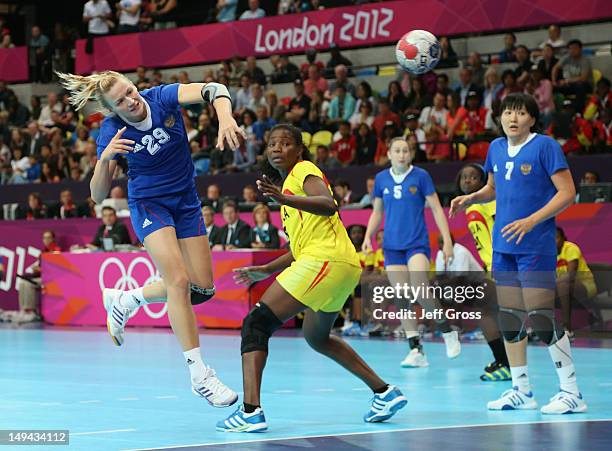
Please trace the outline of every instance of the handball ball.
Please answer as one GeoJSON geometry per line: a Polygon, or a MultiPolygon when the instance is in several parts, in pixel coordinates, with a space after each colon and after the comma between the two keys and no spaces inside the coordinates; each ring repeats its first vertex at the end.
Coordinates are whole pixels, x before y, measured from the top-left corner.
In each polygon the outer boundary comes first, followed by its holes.
{"type": "Polygon", "coordinates": [[[411,73],[418,74],[422,74],[431,70],[435,67],[439,60],[440,54],[440,45],[436,37],[430,32],[423,30],[413,30],[404,35],[398,42],[396,46],[396,58],[400,66],[405,70],[411,73]]]}

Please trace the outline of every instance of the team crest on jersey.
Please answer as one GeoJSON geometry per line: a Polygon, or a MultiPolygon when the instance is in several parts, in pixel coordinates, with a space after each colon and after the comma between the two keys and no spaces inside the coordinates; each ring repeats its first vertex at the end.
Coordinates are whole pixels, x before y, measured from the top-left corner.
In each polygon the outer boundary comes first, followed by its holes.
{"type": "Polygon", "coordinates": [[[520,165],[520,169],[523,175],[527,175],[531,172],[532,168],[532,165],[527,163],[520,165]]]}
{"type": "Polygon", "coordinates": [[[410,186],[409,189],[410,193],[414,195],[415,194],[417,193],[418,189],[416,186],[410,186]]]}
{"type": "Polygon", "coordinates": [[[164,126],[167,128],[172,128],[174,125],[176,121],[175,116],[171,114],[165,119],[164,124],[164,126]]]}

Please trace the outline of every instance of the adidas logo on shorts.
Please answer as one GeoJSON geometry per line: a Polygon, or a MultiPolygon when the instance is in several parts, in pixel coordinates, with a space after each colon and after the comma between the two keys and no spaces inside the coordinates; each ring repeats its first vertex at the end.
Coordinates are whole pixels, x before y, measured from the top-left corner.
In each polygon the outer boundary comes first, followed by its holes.
{"type": "Polygon", "coordinates": [[[147,218],[146,217],[142,225],[142,227],[143,229],[152,224],[152,222],[147,218]]]}

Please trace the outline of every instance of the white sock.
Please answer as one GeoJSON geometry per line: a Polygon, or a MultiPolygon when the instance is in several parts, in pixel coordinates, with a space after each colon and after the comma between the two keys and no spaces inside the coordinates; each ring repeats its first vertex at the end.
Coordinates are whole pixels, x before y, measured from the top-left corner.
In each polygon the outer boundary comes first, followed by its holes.
{"type": "Polygon", "coordinates": [[[199,381],[206,377],[206,367],[203,361],[199,347],[186,351],[183,353],[187,363],[190,373],[192,381],[199,381]]]}
{"type": "Polygon", "coordinates": [[[559,378],[560,388],[565,391],[578,395],[580,393],[578,387],[576,379],[575,369],[571,352],[570,342],[566,333],[564,336],[554,344],[548,347],[550,355],[555,365],[556,371],[559,378]]]}
{"type": "Polygon", "coordinates": [[[119,300],[119,304],[123,307],[131,309],[134,309],[140,306],[148,303],[144,297],[143,290],[144,292],[143,286],[132,290],[124,291],[121,295],[119,300]]]}
{"type": "Polygon", "coordinates": [[[512,378],[512,386],[518,388],[518,390],[526,394],[531,392],[531,388],[529,380],[528,370],[528,366],[520,366],[518,367],[510,367],[511,374],[512,378]]]}

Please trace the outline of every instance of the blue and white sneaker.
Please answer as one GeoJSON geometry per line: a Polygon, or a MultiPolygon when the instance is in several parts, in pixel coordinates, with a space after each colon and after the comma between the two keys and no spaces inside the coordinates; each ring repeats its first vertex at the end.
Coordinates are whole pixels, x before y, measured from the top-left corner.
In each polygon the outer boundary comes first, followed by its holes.
{"type": "Polygon", "coordinates": [[[192,381],[192,392],[197,396],[204,398],[214,407],[219,407],[219,408],[231,406],[238,400],[238,394],[220,381],[216,375],[216,372],[211,368],[207,366],[204,378],[198,381],[192,381]]]}
{"type": "Polygon", "coordinates": [[[345,329],[342,330],[342,335],[345,336],[360,336],[361,332],[361,327],[358,323],[354,322],[351,325],[345,329]]]}
{"type": "Polygon", "coordinates": [[[217,422],[216,426],[216,430],[222,432],[262,432],[268,429],[263,410],[259,406],[253,413],[245,413],[243,409],[243,404],[236,411],[224,420],[217,422]]]}
{"type": "Polygon", "coordinates": [[[499,399],[487,403],[488,410],[529,410],[537,408],[537,403],[532,392],[526,393],[521,392],[516,386],[511,389],[504,391],[499,399]]]}
{"type": "Polygon", "coordinates": [[[390,385],[386,391],[382,393],[374,395],[370,409],[364,416],[364,421],[369,423],[374,422],[382,422],[391,418],[399,410],[406,406],[407,402],[406,398],[396,386],[390,385]]]}
{"type": "Polygon", "coordinates": [[[576,395],[576,394],[562,390],[561,390],[555,396],[551,398],[549,403],[543,406],[541,409],[541,414],[559,414],[582,413],[587,411],[587,406],[581,394],[576,395]]]}
{"type": "Polygon", "coordinates": [[[124,342],[125,327],[129,319],[138,307],[134,309],[123,307],[120,302],[120,299],[123,292],[120,290],[104,288],[102,294],[104,306],[107,313],[107,327],[109,334],[116,346],[121,346],[124,342]]]}

